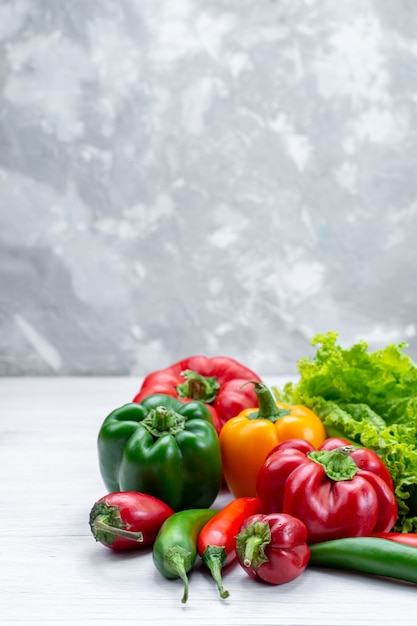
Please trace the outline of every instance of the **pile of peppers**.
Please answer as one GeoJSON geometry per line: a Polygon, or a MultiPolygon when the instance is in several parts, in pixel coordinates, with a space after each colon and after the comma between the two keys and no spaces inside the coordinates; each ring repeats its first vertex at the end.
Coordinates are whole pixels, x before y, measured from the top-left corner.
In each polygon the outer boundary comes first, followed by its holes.
{"type": "Polygon", "coordinates": [[[90,512],[89,524],[95,539],[114,551],[150,548],[155,566],[166,578],[181,579],[183,583],[182,603],[187,601],[189,591],[188,574],[198,558],[209,570],[222,600],[230,596],[223,583],[223,571],[236,562],[253,579],[274,585],[292,582],[309,566],[346,568],[417,583],[417,536],[392,532],[399,512],[391,476],[378,455],[373,451],[355,446],[346,440],[328,436],[321,420],[308,407],[279,404],[257,374],[231,358],[194,356],[149,374],[132,400],[112,411],[104,420],[98,434],[99,468],[108,493],[96,502],[90,512]],[[228,490],[233,498],[221,511],[211,507],[222,489],[228,490]]]}

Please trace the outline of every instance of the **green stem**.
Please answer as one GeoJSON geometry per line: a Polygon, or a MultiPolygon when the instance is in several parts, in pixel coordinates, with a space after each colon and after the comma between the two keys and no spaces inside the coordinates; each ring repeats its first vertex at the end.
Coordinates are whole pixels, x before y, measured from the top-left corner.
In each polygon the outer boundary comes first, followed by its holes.
{"type": "Polygon", "coordinates": [[[171,429],[175,424],[174,412],[162,406],[158,406],[153,410],[152,415],[153,428],[154,428],[160,431],[166,431],[171,429]]]}
{"type": "Polygon", "coordinates": [[[204,551],[202,557],[202,561],[209,569],[219,591],[220,597],[224,599],[230,596],[229,591],[225,590],[222,581],[221,570],[227,558],[226,551],[224,546],[214,546],[208,545],[204,551]]]}
{"type": "Polygon", "coordinates": [[[166,434],[176,435],[184,429],[186,418],[178,413],[163,406],[158,406],[155,408],[150,410],[147,416],[142,420],[141,424],[145,428],[155,437],[160,437],[166,434]]]}
{"type": "Polygon", "coordinates": [[[188,598],[189,588],[189,582],[187,572],[191,566],[192,554],[180,546],[174,546],[166,550],[164,554],[164,565],[167,571],[181,578],[184,584],[184,589],[183,596],[181,600],[182,603],[186,603],[188,598]]]}
{"type": "Polygon", "coordinates": [[[212,403],[215,399],[220,386],[220,385],[215,377],[205,377],[191,370],[184,370],[181,374],[186,380],[185,382],[177,386],[177,391],[179,396],[185,398],[191,398],[206,403],[212,403]]]}
{"type": "Polygon", "coordinates": [[[266,419],[272,422],[276,422],[282,417],[290,413],[289,409],[283,409],[278,407],[272,394],[265,384],[255,381],[246,381],[241,387],[241,388],[248,384],[254,384],[254,389],[258,399],[258,410],[251,413],[246,416],[250,419],[266,419]]]}
{"type": "Polygon", "coordinates": [[[354,449],[353,446],[345,445],[330,451],[326,450],[317,450],[307,453],[307,456],[313,461],[323,466],[326,474],[329,478],[336,481],[351,480],[359,470],[358,466],[350,456],[350,452],[354,449]]]}
{"type": "Polygon", "coordinates": [[[143,542],[143,536],[141,532],[135,532],[126,530],[120,515],[120,511],[119,506],[109,505],[104,501],[95,503],[90,512],[89,523],[92,533],[95,539],[105,544],[112,545],[116,537],[123,537],[138,542],[143,542]]]}
{"type": "Polygon", "coordinates": [[[118,528],[107,524],[99,519],[96,519],[93,524],[94,528],[93,533],[95,534],[94,529],[96,532],[109,534],[116,537],[120,537],[124,538],[129,539],[136,542],[143,542],[143,533],[139,531],[139,532],[130,531],[122,528],[118,528]]]}
{"type": "Polygon", "coordinates": [[[257,555],[259,554],[260,549],[262,545],[262,538],[254,536],[250,536],[247,540],[245,547],[245,552],[243,562],[246,567],[250,567],[257,559],[257,555]]]}
{"type": "Polygon", "coordinates": [[[271,532],[268,522],[255,521],[248,524],[236,537],[236,550],[240,561],[247,567],[251,567],[256,569],[263,563],[268,561],[265,552],[266,547],[271,543],[271,532]]]}

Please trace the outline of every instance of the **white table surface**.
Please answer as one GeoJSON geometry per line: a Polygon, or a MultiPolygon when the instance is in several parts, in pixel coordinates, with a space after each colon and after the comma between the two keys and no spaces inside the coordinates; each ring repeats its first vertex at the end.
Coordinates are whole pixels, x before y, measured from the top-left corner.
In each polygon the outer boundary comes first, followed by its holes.
{"type": "MultiPolygon", "coordinates": [[[[138,389],[140,381],[133,378],[0,378],[0,458],[1,462],[0,495],[0,624],[26,624],[96,624],[102,626],[111,624],[230,625],[268,625],[397,626],[414,624],[417,604],[417,586],[341,571],[307,568],[299,578],[286,585],[272,586],[255,582],[236,564],[224,574],[225,587],[230,591],[230,597],[222,601],[207,570],[199,564],[191,572],[188,604],[181,604],[182,584],[181,580],[167,580],[155,569],[149,549],[123,555],[114,553],[95,541],[89,529],[88,516],[93,503],[106,492],[98,469],[96,439],[101,423],[111,410],[131,400],[138,389]]],[[[264,377],[267,384],[280,384],[283,379],[264,377]]],[[[222,493],[217,501],[219,505],[228,502],[228,494],[222,493]]]]}

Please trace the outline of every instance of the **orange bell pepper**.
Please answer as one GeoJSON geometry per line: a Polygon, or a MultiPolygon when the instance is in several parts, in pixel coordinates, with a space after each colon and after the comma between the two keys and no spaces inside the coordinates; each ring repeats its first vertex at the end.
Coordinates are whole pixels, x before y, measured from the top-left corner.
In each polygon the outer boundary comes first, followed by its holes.
{"type": "Polygon", "coordinates": [[[289,406],[276,402],[265,384],[254,381],[255,391],[258,397],[259,407],[249,408],[244,409],[235,417],[228,420],[223,426],[219,435],[219,440],[222,458],[223,476],[229,490],[235,497],[251,497],[256,495],[256,481],[258,473],[268,455],[278,443],[290,439],[301,439],[310,442],[316,449],[322,444],[326,437],[325,427],[319,417],[307,407],[296,405],[289,406]]]}

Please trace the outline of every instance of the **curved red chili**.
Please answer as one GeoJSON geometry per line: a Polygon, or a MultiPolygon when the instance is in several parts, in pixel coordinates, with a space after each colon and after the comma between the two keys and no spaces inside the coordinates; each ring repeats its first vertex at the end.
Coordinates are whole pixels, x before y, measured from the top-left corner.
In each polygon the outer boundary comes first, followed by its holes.
{"type": "Polygon", "coordinates": [[[254,497],[242,497],[233,500],[228,504],[211,519],[207,523],[200,532],[198,539],[197,548],[203,562],[209,569],[216,583],[221,597],[226,599],[230,593],[224,589],[221,574],[221,570],[236,559],[236,537],[245,519],[261,510],[258,498],[254,497]]]}

